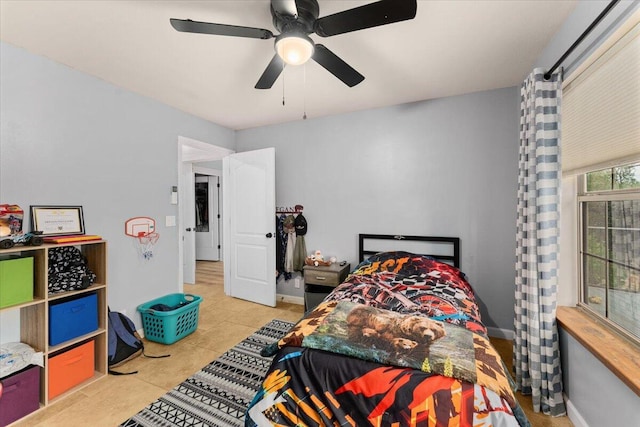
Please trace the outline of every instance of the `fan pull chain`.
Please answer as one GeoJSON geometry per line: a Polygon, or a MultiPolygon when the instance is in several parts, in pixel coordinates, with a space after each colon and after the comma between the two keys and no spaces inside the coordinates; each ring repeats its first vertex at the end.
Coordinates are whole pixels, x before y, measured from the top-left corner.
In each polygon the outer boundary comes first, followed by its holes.
{"type": "Polygon", "coordinates": [[[284,61],[282,61],[282,105],[285,106],[285,77],[284,73],[285,65],[284,61]]]}
{"type": "Polygon", "coordinates": [[[303,79],[303,120],[307,120],[306,107],[306,64],[304,64],[303,79]]]}

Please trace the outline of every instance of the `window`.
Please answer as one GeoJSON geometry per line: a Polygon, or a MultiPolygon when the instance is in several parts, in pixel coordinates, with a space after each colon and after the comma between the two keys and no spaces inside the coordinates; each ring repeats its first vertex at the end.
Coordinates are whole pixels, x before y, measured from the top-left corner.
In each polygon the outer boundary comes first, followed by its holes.
{"type": "Polygon", "coordinates": [[[640,162],[630,165],[618,166],[588,173],[581,175],[578,201],[580,208],[580,238],[581,292],[580,303],[634,340],[640,343],[640,162]]]}

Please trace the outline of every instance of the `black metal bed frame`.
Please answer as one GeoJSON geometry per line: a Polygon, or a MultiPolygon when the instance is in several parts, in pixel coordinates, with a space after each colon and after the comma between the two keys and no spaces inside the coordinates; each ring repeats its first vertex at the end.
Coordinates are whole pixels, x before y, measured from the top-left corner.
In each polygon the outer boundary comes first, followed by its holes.
{"type": "Polygon", "coordinates": [[[365,260],[368,255],[372,255],[381,252],[379,251],[367,250],[364,248],[365,240],[384,240],[407,241],[419,241],[429,243],[434,243],[446,245],[453,248],[453,255],[431,254],[420,254],[423,255],[430,256],[438,260],[451,263],[456,267],[460,268],[460,238],[454,237],[424,236],[387,235],[381,234],[359,234],[359,261],[361,262],[365,260]]]}

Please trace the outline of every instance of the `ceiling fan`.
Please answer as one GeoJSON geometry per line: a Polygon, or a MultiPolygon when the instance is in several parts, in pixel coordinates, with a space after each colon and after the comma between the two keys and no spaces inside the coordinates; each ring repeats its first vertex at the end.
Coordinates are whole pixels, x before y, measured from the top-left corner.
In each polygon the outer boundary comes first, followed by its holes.
{"type": "Polygon", "coordinates": [[[281,33],[276,36],[270,30],[258,28],[178,19],[170,19],[171,26],[178,31],[183,32],[264,39],[275,38],[275,54],[255,86],[258,89],[270,89],[286,65],[301,65],[311,58],[351,88],[364,80],[363,76],[322,44],[315,44],[308,34],[315,33],[322,38],[411,19],[415,18],[417,6],[416,0],[382,0],[319,18],[319,6],[317,0],[271,0],[270,8],[274,26],[281,33]]]}

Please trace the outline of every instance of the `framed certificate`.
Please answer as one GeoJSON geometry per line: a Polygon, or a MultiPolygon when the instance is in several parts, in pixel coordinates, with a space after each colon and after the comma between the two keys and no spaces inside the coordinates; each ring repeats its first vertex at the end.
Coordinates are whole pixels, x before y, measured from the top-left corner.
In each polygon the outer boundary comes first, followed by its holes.
{"type": "Polygon", "coordinates": [[[85,234],[84,224],[83,211],[81,206],[31,206],[31,225],[33,231],[41,231],[43,236],[55,236],[70,235],[85,234]]]}

